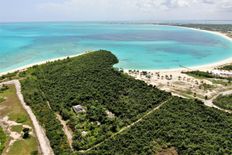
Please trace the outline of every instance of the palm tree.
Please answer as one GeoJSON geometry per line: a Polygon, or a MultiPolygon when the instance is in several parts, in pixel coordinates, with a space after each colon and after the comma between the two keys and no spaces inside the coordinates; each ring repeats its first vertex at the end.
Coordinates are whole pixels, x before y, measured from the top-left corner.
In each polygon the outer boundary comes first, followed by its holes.
{"type": "Polygon", "coordinates": [[[194,97],[198,96],[196,95],[198,94],[194,93],[194,97]]]}

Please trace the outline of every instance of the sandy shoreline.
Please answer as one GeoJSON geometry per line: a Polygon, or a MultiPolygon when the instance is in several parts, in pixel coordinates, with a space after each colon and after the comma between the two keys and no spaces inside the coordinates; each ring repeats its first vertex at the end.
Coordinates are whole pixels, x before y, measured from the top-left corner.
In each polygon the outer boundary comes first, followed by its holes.
{"type": "Polygon", "coordinates": [[[0,76],[5,75],[9,73],[13,73],[14,72],[23,70],[27,69],[36,65],[40,65],[45,64],[49,62],[54,62],[54,61],[67,59],[69,56],[69,58],[76,57],[90,52],[92,51],[85,51],[87,52],[83,52],[78,54],[68,56],[58,57],[60,58],[55,58],[43,61],[36,63],[29,64],[25,66],[20,67],[15,69],[13,69],[9,71],[0,73],[0,76]]]}
{"type": "MultiPolygon", "coordinates": [[[[144,69],[144,71],[159,72],[180,72],[184,70],[189,70],[189,69],[193,70],[204,70],[204,71],[212,69],[219,66],[227,64],[232,63],[232,57],[218,62],[217,62],[205,65],[193,66],[193,67],[182,68],[164,69],[156,69],[148,70],[144,69]],[[188,69],[186,68],[190,68],[188,69]]],[[[38,65],[44,64],[48,62],[54,62],[52,61],[62,60],[67,58],[70,57],[70,58],[82,55],[87,53],[91,51],[85,52],[73,55],[56,58],[39,62],[37,63],[29,64],[25,66],[20,67],[6,72],[0,72],[0,76],[10,73],[16,72],[17,71],[24,70],[33,66],[38,65]]],[[[207,33],[212,33],[210,34],[218,35],[232,42],[232,38],[228,37],[226,34],[219,32],[206,30],[194,28],[192,28],[181,26],[170,26],[173,27],[180,27],[186,29],[190,29],[195,31],[199,31],[207,33]]],[[[124,69],[127,71],[130,69],[124,69]]],[[[171,25],[166,25],[169,26],[171,25]]]]}
{"type": "MultiPolygon", "coordinates": [[[[232,63],[232,57],[231,57],[227,59],[226,59],[216,62],[209,64],[196,66],[190,67],[184,68],[180,68],[164,69],[156,69],[146,70],[146,69],[142,71],[159,72],[180,72],[184,70],[189,70],[189,69],[193,70],[201,70],[205,71],[208,70],[224,65],[232,63]],[[190,68],[188,69],[186,68],[190,68]]],[[[194,28],[187,27],[181,26],[175,26],[165,25],[167,26],[174,27],[178,27],[186,29],[190,29],[195,31],[199,31],[207,33],[209,33],[220,36],[230,41],[231,41],[231,45],[232,43],[232,38],[228,37],[226,34],[219,32],[206,30],[194,28]]],[[[130,69],[125,70],[127,71],[130,69]]]]}
{"type": "Polygon", "coordinates": [[[231,64],[232,62],[232,58],[230,58],[217,62],[209,64],[196,66],[183,68],[179,67],[181,68],[165,69],[154,69],[148,70],[144,69],[143,71],[148,71],[163,72],[171,72],[188,70],[200,70],[204,71],[211,70],[220,66],[226,65],[227,64],[231,64]]]}

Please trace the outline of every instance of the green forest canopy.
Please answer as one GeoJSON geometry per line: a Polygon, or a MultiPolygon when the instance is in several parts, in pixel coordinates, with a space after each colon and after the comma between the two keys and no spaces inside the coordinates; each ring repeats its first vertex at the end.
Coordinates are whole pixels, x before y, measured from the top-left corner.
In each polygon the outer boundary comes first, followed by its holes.
{"type": "Polygon", "coordinates": [[[206,107],[202,103],[191,100],[176,98],[173,99],[159,109],[148,116],[141,122],[125,132],[113,138],[108,140],[100,146],[89,152],[89,154],[151,154],[155,154],[164,149],[173,147],[177,150],[178,154],[232,154],[232,115],[227,114],[211,108],[206,107]]]}
{"type": "Polygon", "coordinates": [[[217,97],[213,102],[214,104],[224,109],[231,110],[232,110],[232,95],[223,95],[225,96],[221,95],[217,97]]]}
{"type": "Polygon", "coordinates": [[[26,73],[22,73],[21,76],[27,77],[22,82],[23,93],[26,101],[32,108],[40,121],[44,126],[53,147],[58,152],[68,149],[68,148],[64,141],[65,137],[54,113],[59,113],[65,120],[69,120],[68,124],[74,133],[74,139],[73,147],[77,150],[84,149],[84,150],[102,141],[107,137],[116,132],[123,127],[135,121],[139,118],[146,112],[157,106],[162,102],[168,99],[171,95],[152,86],[149,86],[144,82],[135,79],[118,71],[115,68],[111,67],[119,61],[112,53],[105,51],[99,51],[97,52],[92,52],[78,57],[50,63],[29,69],[26,73]],[[71,107],[76,105],[80,105],[87,109],[85,113],[75,114],[71,107]],[[107,115],[106,111],[111,112],[115,117],[111,118],[107,115]],[[88,134],[84,136],[81,134],[86,131],[88,134]],[[51,108],[49,108],[48,103],[50,104],[51,108]],[[60,147],[61,144],[64,148],[60,147]]]}
{"type": "Polygon", "coordinates": [[[231,154],[232,142],[232,116],[213,109],[207,108],[200,102],[196,101],[172,97],[170,94],[160,90],[141,81],[136,80],[112,67],[118,60],[111,52],[105,51],[93,52],[77,57],[49,63],[31,68],[26,72],[19,75],[26,78],[21,82],[24,96],[26,101],[32,108],[38,119],[43,126],[54,150],[55,154],[76,154],[78,150],[86,150],[97,144],[104,142],[93,150],[81,154],[152,154],[163,149],[173,147],[177,150],[179,154],[206,153],[213,153],[217,152],[231,154]],[[56,113],[60,114],[63,119],[67,121],[74,134],[73,141],[74,153],[69,147],[60,123],[56,118],[56,113]],[[149,115],[141,122],[133,126],[129,129],[111,139],[106,139],[124,127],[132,123],[140,118],[146,113],[164,102],[172,99],[159,110],[149,115]],[[87,111],[83,113],[75,113],[71,107],[76,105],[80,105],[87,111]],[[113,114],[114,117],[108,117],[107,111],[113,114]]]}

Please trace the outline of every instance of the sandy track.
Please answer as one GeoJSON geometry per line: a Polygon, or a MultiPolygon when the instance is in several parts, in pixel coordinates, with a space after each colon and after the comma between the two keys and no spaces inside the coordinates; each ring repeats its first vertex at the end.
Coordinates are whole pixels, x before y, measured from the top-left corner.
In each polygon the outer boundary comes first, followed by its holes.
{"type": "Polygon", "coordinates": [[[73,150],[72,144],[73,142],[72,138],[73,140],[72,132],[71,132],[66,124],[66,123],[63,119],[62,121],[62,117],[58,114],[56,114],[58,120],[59,120],[63,127],[63,130],[67,138],[70,148],[73,150]]]}
{"type": "Polygon", "coordinates": [[[16,89],[16,92],[21,104],[28,114],[32,122],[35,129],[35,131],[37,138],[39,142],[41,153],[44,155],[54,155],[54,153],[50,145],[50,143],[46,135],[44,130],[40,125],[34,114],[29,106],[27,106],[24,100],[23,96],[21,92],[21,85],[19,81],[17,80],[11,80],[13,81],[9,81],[1,83],[0,84],[11,84],[15,85],[16,89]]]}
{"type": "MultiPolygon", "coordinates": [[[[203,102],[205,106],[206,106],[220,110],[227,113],[232,113],[232,112],[231,110],[227,110],[219,107],[214,104],[213,101],[220,95],[224,95],[222,96],[227,95],[228,95],[232,94],[232,90],[228,90],[230,91],[225,91],[218,94],[212,98],[208,100],[202,99],[197,97],[195,98],[203,102]]],[[[172,93],[173,96],[179,96],[177,97],[187,98],[179,94],[172,93]]]]}
{"type": "Polygon", "coordinates": [[[230,110],[223,109],[215,105],[213,102],[219,95],[224,95],[222,96],[227,95],[228,95],[232,94],[232,90],[228,90],[230,91],[225,91],[220,93],[212,98],[213,99],[203,101],[206,106],[213,107],[217,109],[221,110],[228,113],[232,113],[232,111],[230,110]]]}

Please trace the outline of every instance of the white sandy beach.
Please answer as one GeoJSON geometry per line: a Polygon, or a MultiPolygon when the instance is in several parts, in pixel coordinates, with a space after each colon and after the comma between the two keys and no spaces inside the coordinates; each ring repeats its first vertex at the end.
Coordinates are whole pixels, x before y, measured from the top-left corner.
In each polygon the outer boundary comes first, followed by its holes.
{"type": "Polygon", "coordinates": [[[78,54],[67,56],[56,58],[48,60],[43,61],[36,63],[29,64],[25,66],[20,67],[9,71],[0,73],[0,76],[5,75],[9,73],[13,73],[14,72],[23,70],[27,69],[36,65],[40,65],[45,64],[49,62],[53,62],[54,61],[67,59],[69,56],[69,58],[76,57],[90,52],[92,51],[85,51],[87,52],[83,52],[78,54]]]}
{"type": "MultiPolygon", "coordinates": [[[[187,68],[194,70],[207,70],[212,69],[219,66],[232,63],[232,55],[230,58],[226,59],[216,62],[209,64],[196,66],[190,67],[187,68]]],[[[201,29],[185,27],[181,26],[170,26],[173,27],[178,27],[186,29],[190,29],[195,31],[199,31],[209,33],[220,36],[232,42],[232,38],[229,37],[224,33],[214,31],[210,31],[201,29]]],[[[184,68],[173,68],[171,69],[161,69],[147,70],[144,71],[156,71],[163,72],[172,71],[170,72],[174,71],[178,71],[187,70],[184,68]]],[[[171,25],[166,25],[169,26],[171,25]]]]}
{"type": "MultiPolygon", "coordinates": [[[[183,68],[164,69],[145,70],[144,71],[161,72],[180,72],[184,70],[189,70],[189,69],[193,70],[201,70],[205,71],[210,70],[219,66],[220,66],[232,63],[232,57],[231,57],[227,59],[226,59],[216,62],[210,64],[195,66],[191,67],[183,68]],[[190,68],[188,69],[186,68],[190,68]]],[[[168,25],[166,26],[175,27],[180,27],[186,29],[190,29],[195,31],[199,31],[207,33],[212,33],[210,34],[218,35],[232,42],[232,38],[229,37],[225,34],[220,32],[204,30],[202,29],[191,28],[180,26],[172,26],[168,25]]]]}
{"type": "MultiPolygon", "coordinates": [[[[213,63],[205,65],[196,66],[184,68],[180,68],[166,69],[160,69],[148,70],[144,70],[142,71],[157,72],[180,73],[181,71],[192,70],[202,70],[204,71],[211,70],[216,67],[231,63],[232,63],[232,57],[227,59],[213,63]]],[[[68,57],[74,57],[79,56],[86,53],[90,52],[92,51],[87,51],[89,52],[84,52],[79,54],[62,57],[52,59],[43,61],[36,63],[31,64],[21,67],[5,72],[0,73],[0,76],[10,73],[12,73],[16,71],[24,70],[33,66],[38,65],[44,64],[48,62],[53,62],[53,61],[66,59],[68,57]]],[[[180,26],[170,26],[173,27],[180,27],[185,29],[189,29],[197,31],[206,32],[204,33],[209,33],[213,34],[218,35],[226,39],[231,41],[232,44],[232,38],[229,37],[225,34],[220,32],[204,30],[200,29],[184,27],[180,26]]],[[[169,26],[171,25],[166,25],[169,26]]],[[[127,69],[126,71],[128,71],[127,69]]]]}

